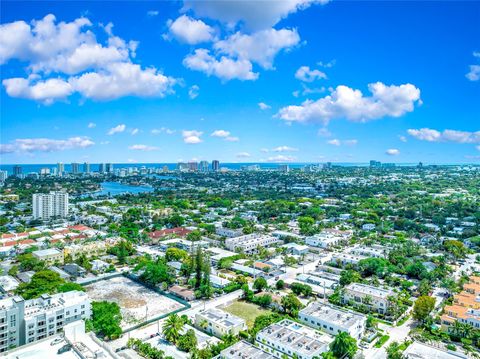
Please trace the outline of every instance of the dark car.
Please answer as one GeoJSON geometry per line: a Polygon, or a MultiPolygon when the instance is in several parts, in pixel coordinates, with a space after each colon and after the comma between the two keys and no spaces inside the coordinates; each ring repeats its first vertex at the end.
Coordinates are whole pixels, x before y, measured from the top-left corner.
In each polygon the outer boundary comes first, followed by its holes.
{"type": "Polygon", "coordinates": [[[62,354],[71,350],[72,349],[72,345],[71,344],[67,344],[58,349],[57,354],[62,354]]]}

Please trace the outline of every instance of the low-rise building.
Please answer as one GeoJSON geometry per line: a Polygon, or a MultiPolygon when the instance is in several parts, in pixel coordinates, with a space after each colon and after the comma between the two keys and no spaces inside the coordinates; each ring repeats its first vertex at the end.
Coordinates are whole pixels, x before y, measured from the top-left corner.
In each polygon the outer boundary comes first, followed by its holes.
{"type": "Polygon", "coordinates": [[[269,235],[264,235],[253,233],[254,234],[245,235],[237,237],[229,238],[225,239],[225,245],[227,249],[234,251],[239,251],[245,253],[256,253],[259,246],[260,247],[268,247],[281,241],[277,238],[269,235]]]}
{"type": "Polygon", "coordinates": [[[277,323],[272,324],[261,331],[257,333],[256,340],[257,345],[262,349],[278,358],[291,357],[295,357],[303,359],[312,359],[315,357],[321,357],[321,353],[328,351],[330,343],[335,339],[331,335],[324,333],[320,333],[307,326],[285,319],[277,323]]]}
{"type": "Polygon", "coordinates": [[[38,259],[45,262],[50,265],[54,264],[55,262],[62,263],[63,263],[64,259],[64,255],[63,252],[57,249],[53,248],[48,248],[50,249],[46,249],[34,251],[32,253],[33,256],[38,259]]]}
{"type": "Polygon", "coordinates": [[[382,314],[384,314],[387,312],[389,305],[389,300],[388,298],[394,294],[393,290],[380,288],[369,285],[357,283],[352,283],[345,287],[343,292],[342,301],[344,303],[351,303],[355,305],[364,305],[373,309],[382,314]]]}
{"type": "Polygon", "coordinates": [[[216,308],[205,310],[200,312],[195,315],[195,325],[200,328],[211,334],[221,338],[226,335],[238,335],[239,331],[246,330],[246,325],[245,320],[226,312],[216,308]]]}
{"type": "Polygon", "coordinates": [[[364,315],[343,309],[332,305],[319,302],[313,302],[299,312],[299,319],[307,325],[324,331],[330,334],[335,335],[341,332],[346,332],[355,339],[359,340],[362,336],[366,328],[366,323],[367,319],[364,315]]]}
{"type": "Polygon", "coordinates": [[[9,275],[2,275],[4,276],[0,276],[0,290],[4,292],[9,292],[14,290],[18,287],[20,283],[13,277],[9,275]]]}
{"type": "Polygon", "coordinates": [[[273,359],[274,356],[264,351],[245,341],[240,341],[225,349],[219,354],[218,359],[273,359]]]}
{"type": "Polygon", "coordinates": [[[480,276],[471,276],[468,283],[464,284],[462,292],[454,296],[453,304],[445,306],[444,313],[441,317],[442,328],[447,331],[450,331],[454,322],[458,321],[464,324],[468,324],[476,329],[480,328],[480,276]]]}
{"type": "Polygon", "coordinates": [[[349,230],[345,231],[334,229],[325,229],[320,233],[313,236],[306,237],[305,242],[308,246],[318,247],[326,249],[348,243],[348,240],[352,238],[353,232],[349,230]]]}

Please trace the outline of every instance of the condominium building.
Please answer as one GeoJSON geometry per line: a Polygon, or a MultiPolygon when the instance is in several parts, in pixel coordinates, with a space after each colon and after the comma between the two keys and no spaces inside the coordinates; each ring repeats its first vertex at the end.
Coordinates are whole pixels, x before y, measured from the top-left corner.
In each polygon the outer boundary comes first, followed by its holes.
{"type": "Polygon", "coordinates": [[[71,166],[71,173],[74,174],[78,174],[79,172],[79,168],[80,164],[78,163],[72,163],[71,166]]]}
{"type": "Polygon", "coordinates": [[[212,163],[212,171],[219,171],[220,167],[220,164],[218,160],[213,160],[212,163]]]}
{"type": "Polygon", "coordinates": [[[208,172],[209,170],[209,165],[208,161],[202,160],[201,162],[200,160],[199,166],[199,170],[202,172],[208,172]]]}
{"type": "Polygon", "coordinates": [[[268,247],[281,241],[277,238],[269,235],[262,235],[255,233],[238,237],[228,238],[225,241],[225,245],[228,250],[239,251],[245,253],[255,253],[258,247],[268,247]]]}
{"type": "Polygon", "coordinates": [[[91,172],[90,169],[90,163],[86,162],[83,165],[83,173],[89,174],[91,172]]]}
{"type": "Polygon", "coordinates": [[[274,356],[264,351],[245,341],[239,341],[233,345],[223,350],[216,358],[221,359],[273,359],[274,356]]]}
{"type": "Polygon", "coordinates": [[[277,323],[272,324],[258,333],[256,337],[256,343],[262,349],[278,358],[290,357],[296,357],[300,359],[312,359],[315,357],[321,358],[321,353],[328,351],[330,343],[335,339],[331,335],[324,333],[320,333],[311,328],[287,319],[285,319],[277,323]]]}
{"type": "Polygon", "coordinates": [[[444,313],[441,317],[442,328],[445,330],[450,331],[451,326],[456,320],[464,324],[468,324],[476,329],[480,328],[480,276],[471,276],[468,283],[464,284],[462,292],[454,296],[453,304],[445,306],[444,313]]]}
{"type": "Polygon", "coordinates": [[[247,328],[245,320],[236,316],[216,308],[205,310],[200,312],[195,315],[195,324],[198,328],[202,328],[207,332],[220,338],[226,335],[232,334],[233,335],[238,335],[240,331],[248,329],[247,328]]]}
{"type": "Polygon", "coordinates": [[[57,174],[58,176],[62,176],[65,171],[64,164],[62,163],[57,163],[57,174]]]}
{"type": "Polygon", "coordinates": [[[90,300],[85,292],[77,291],[68,292],[51,295],[45,294],[36,299],[26,300],[18,296],[0,300],[0,352],[4,352],[11,348],[34,342],[56,334],[62,331],[64,326],[75,321],[90,318],[91,312],[91,307],[90,300]]]}
{"type": "Polygon", "coordinates": [[[352,283],[344,288],[342,299],[342,303],[351,303],[355,305],[364,305],[373,309],[382,314],[384,314],[387,312],[389,305],[389,297],[394,295],[393,291],[389,289],[385,289],[363,284],[356,283],[352,283]]]}
{"type": "Polygon", "coordinates": [[[311,304],[299,312],[299,319],[306,324],[310,326],[324,331],[330,334],[335,335],[341,332],[346,332],[351,336],[357,340],[361,338],[366,328],[366,323],[367,319],[364,315],[343,309],[332,305],[319,302],[312,302],[311,304]]]}
{"type": "Polygon", "coordinates": [[[46,220],[52,218],[58,217],[62,218],[68,216],[69,206],[69,197],[68,193],[64,192],[51,192],[48,194],[42,194],[38,193],[33,195],[32,202],[32,214],[35,219],[41,219],[46,220]]]}
{"type": "Polygon", "coordinates": [[[14,176],[18,176],[22,175],[22,167],[18,165],[15,165],[13,168],[13,174],[14,176]]]}
{"type": "Polygon", "coordinates": [[[107,173],[113,173],[114,171],[114,167],[112,163],[106,163],[106,164],[105,168],[107,173]]]}
{"type": "Polygon", "coordinates": [[[8,172],[5,170],[1,170],[0,173],[0,182],[4,182],[6,180],[8,176],[8,172]]]}

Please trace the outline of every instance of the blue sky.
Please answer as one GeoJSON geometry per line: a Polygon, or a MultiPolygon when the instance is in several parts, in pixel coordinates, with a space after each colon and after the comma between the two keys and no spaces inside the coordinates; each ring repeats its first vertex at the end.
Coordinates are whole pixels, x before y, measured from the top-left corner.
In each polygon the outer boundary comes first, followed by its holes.
{"type": "Polygon", "coordinates": [[[102,162],[169,162],[218,159],[223,162],[365,162],[371,159],[392,162],[425,162],[429,163],[480,162],[480,2],[363,2],[290,0],[281,2],[251,2],[221,1],[199,2],[28,2],[6,1],[1,3],[0,51],[1,76],[1,163],[102,162]]]}

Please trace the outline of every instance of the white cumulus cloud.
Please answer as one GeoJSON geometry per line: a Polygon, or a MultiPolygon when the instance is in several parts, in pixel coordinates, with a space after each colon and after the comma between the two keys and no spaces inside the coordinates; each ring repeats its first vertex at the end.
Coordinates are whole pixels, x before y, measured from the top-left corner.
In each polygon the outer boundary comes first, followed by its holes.
{"type": "MultiPolygon", "coordinates": [[[[469,68],[469,72],[465,75],[468,80],[472,81],[476,81],[480,80],[480,64],[476,64],[474,65],[470,65],[469,68]]],[[[480,59],[480,52],[475,51],[473,54],[474,57],[480,59]]]]}
{"type": "Polygon", "coordinates": [[[267,162],[291,162],[296,160],[296,157],[292,156],[284,155],[278,155],[276,156],[268,157],[267,160],[267,162]]]}
{"type": "Polygon", "coordinates": [[[301,81],[306,82],[312,82],[319,79],[326,79],[327,77],[325,73],[317,69],[312,69],[311,70],[309,66],[302,66],[296,71],[295,76],[295,78],[301,81]]]}
{"type": "Polygon", "coordinates": [[[387,149],[385,153],[390,156],[396,156],[400,154],[400,151],[397,149],[387,149]]]}
{"type": "Polygon", "coordinates": [[[206,17],[220,21],[230,26],[240,23],[244,24],[247,29],[252,30],[257,30],[271,27],[290,14],[307,8],[313,4],[325,4],[329,0],[294,0],[272,1],[252,1],[232,0],[206,1],[186,0],[184,3],[183,11],[193,10],[198,17],[206,17]]]}
{"type": "Polygon", "coordinates": [[[364,96],[360,90],[353,89],[343,85],[338,86],[329,95],[315,101],[307,100],[300,105],[292,105],[281,108],[277,114],[278,117],[288,122],[315,123],[319,123],[326,125],[330,120],[338,118],[345,118],[351,121],[360,122],[364,122],[388,116],[393,117],[399,117],[408,112],[413,111],[416,103],[420,103],[420,90],[412,84],[394,85],[388,86],[380,82],[367,85],[373,96],[364,96]]]}
{"type": "Polygon", "coordinates": [[[295,29],[283,29],[277,30],[273,28],[256,32],[252,34],[246,34],[238,32],[230,36],[224,40],[219,41],[214,44],[214,49],[218,52],[241,60],[245,60],[256,63],[266,69],[272,69],[274,58],[281,50],[287,50],[300,43],[300,37],[295,29]]]}
{"type": "Polygon", "coordinates": [[[185,57],[183,61],[184,66],[192,70],[203,72],[209,76],[214,76],[219,78],[223,81],[227,81],[235,79],[242,80],[256,80],[259,74],[252,71],[252,63],[247,60],[236,60],[223,56],[218,59],[211,55],[208,49],[196,49],[193,54],[190,54],[185,57]]]}
{"type": "Polygon", "coordinates": [[[175,20],[176,21],[170,20],[166,23],[169,29],[169,33],[166,37],[172,36],[181,42],[193,45],[204,42],[208,42],[214,40],[215,30],[201,20],[196,20],[186,15],[182,15],[175,20]]]}
{"type": "Polygon", "coordinates": [[[87,127],[90,128],[95,128],[96,126],[96,124],[92,122],[90,122],[87,127]]]}
{"type": "Polygon", "coordinates": [[[200,137],[203,133],[203,132],[195,130],[183,130],[182,133],[183,141],[188,144],[197,144],[203,142],[201,138],[200,137]]]}
{"type": "Polygon", "coordinates": [[[188,94],[190,99],[195,99],[199,94],[199,89],[200,89],[198,85],[192,85],[189,89],[188,94]]]}
{"type": "Polygon", "coordinates": [[[408,129],[407,132],[409,135],[419,140],[431,142],[444,142],[467,143],[480,143],[480,131],[473,132],[456,130],[446,129],[442,132],[434,129],[426,128],[419,129],[408,129]]]}

